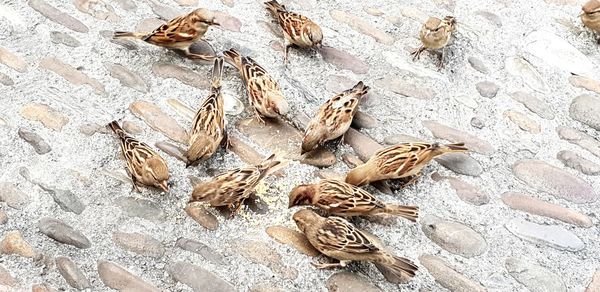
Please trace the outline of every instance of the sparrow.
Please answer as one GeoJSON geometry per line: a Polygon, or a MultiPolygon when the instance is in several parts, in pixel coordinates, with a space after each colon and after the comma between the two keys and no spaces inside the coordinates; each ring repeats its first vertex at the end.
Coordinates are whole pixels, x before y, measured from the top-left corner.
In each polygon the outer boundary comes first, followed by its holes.
{"type": "Polygon", "coordinates": [[[173,49],[180,50],[192,59],[199,59],[209,61],[213,61],[215,57],[191,53],[189,47],[204,36],[208,29],[212,25],[219,25],[215,20],[214,12],[203,8],[199,8],[186,15],[179,16],[162,25],[151,32],[131,32],[115,31],[113,37],[114,39],[125,38],[131,38],[138,39],[157,46],[173,49]]]}
{"type": "Polygon", "coordinates": [[[264,122],[261,117],[274,118],[287,113],[289,108],[288,103],[283,95],[279,86],[275,80],[267,73],[265,69],[255,62],[252,58],[243,56],[234,49],[223,52],[225,61],[236,67],[240,72],[247,88],[249,100],[255,111],[259,119],[264,122]]]}
{"type": "Polygon", "coordinates": [[[138,184],[159,188],[166,192],[169,191],[168,183],[169,177],[169,171],[165,160],[155,151],[147,145],[128,135],[121,127],[117,121],[113,121],[106,126],[113,131],[120,140],[122,153],[125,158],[129,174],[133,183],[133,189],[139,192],[138,184]]]}
{"type": "Polygon", "coordinates": [[[192,129],[189,141],[189,147],[186,156],[188,161],[186,166],[196,165],[199,161],[203,161],[211,157],[216,151],[219,146],[227,142],[227,133],[225,128],[224,111],[224,103],[221,91],[221,79],[223,68],[223,58],[219,57],[215,59],[212,73],[211,86],[211,93],[202,104],[195,116],[192,125],[192,129]]]}
{"type": "MultiPolygon", "coordinates": [[[[582,21],[585,26],[592,30],[597,34],[600,34],[600,1],[596,0],[589,0],[582,8],[582,13],[580,16],[582,21]]],[[[600,37],[597,42],[600,44],[600,37]]]]}
{"type": "Polygon", "coordinates": [[[289,48],[294,45],[303,48],[309,48],[320,47],[322,43],[323,35],[321,28],[318,25],[308,18],[302,15],[296,13],[290,12],[282,5],[275,0],[265,2],[266,7],[277,20],[284,33],[285,39],[284,64],[287,64],[289,48]]]}
{"type": "Polygon", "coordinates": [[[316,115],[309,123],[303,138],[301,154],[311,151],[320,144],[327,141],[333,140],[344,135],[349,128],[358,109],[358,105],[361,97],[368,93],[369,87],[364,85],[361,80],[353,88],[346,90],[330,99],[321,107],[316,115]]]}
{"type": "Polygon", "coordinates": [[[444,51],[447,44],[448,44],[452,34],[456,27],[456,19],[452,16],[447,16],[442,20],[435,17],[430,17],[423,25],[420,31],[419,35],[422,45],[422,46],[412,53],[413,57],[413,61],[420,58],[422,52],[427,49],[431,50],[442,49],[439,57],[438,68],[443,68],[444,64],[444,51]]]}
{"type": "Polygon", "coordinates": [[[463,143],[449,144],[444,145],[437,143],[426,143],[415,142],[411,143],[403,143],[388,147],[378,151],[365,163],[351,170],[347,175],[345,181],[353,185],[360,186],[377,181],[390,179],[409,178],[416,178],[423,167],[436,156],[454,152],[464,152],[468,150],[463,143]]]}
{"type": "Polygon", "coordinates": [[[292,190],[289,195],[289,207],[304,205],[312,205],[324,210],[331,215],[348,217],[366,215],[388,214],[400,216],[415,223],[418,216],[419,207],[415,206],[404,206],[390,203],[386,203],[376,198],[368,192],[356,186],[334,179],[325,179],[316,184],[311,184],[299,185],[292,190]]]}
{"type": "Polygon", "coordinates": [[[244,201],[253,193],[256,186],[263,178],[272,172],[274,167],[279,165],[283,162],[276,159],[274,154],[256,166],[248,166],[234,169],[216,176],[208,181],[197,184],[194,188],[189,203],[196,202],[209,202],[211,206],[216,207],[227,206],[232,212],[231,217],[234,217],[237,212],[241,208],[244,201]]]}
{"type": "Polygon", "coordinates": [[[410,260],[395,255],[385,249],[378,238],[372,235],[368,235],[343,218],[334,216],[326,218],[320,216],[312,210],[305,209],[297,212],[293,215],[293,219],[300,230],[305,234],[312,246],[325,255],[332,258],[339,260],[339,263],[312,263],[317,269],[341,267],[344,267],[353,261],[367,261],[375,264],[378,269],[385,277],[389,281],[393,283],[405,283],[413,277],[418,269],[410,260]]]}

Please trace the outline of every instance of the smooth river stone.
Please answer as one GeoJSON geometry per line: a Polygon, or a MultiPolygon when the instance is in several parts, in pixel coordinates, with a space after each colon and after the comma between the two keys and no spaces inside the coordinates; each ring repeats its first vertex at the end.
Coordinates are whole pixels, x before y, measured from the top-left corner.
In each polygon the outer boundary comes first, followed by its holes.
{"type": "Polygon", "coordinates": [[[220,25],[216,28],[221,28],[227,30],[235,32],[240,32],[242,24],[242,22],[237,18],[224,12],[218,11],[214,11],[215,15],[215,21],[220,25]]]}
{"type": "Polygon", "coordinates": [[[29,204],[31,201],[30,197],[25,193],[16,187],[14,184],[6,182],[0,182],[0,202],[4,202],[10,207],[16,209],[21,209],[25,206],[29,204]]]}
{"type": "Polygon", "coordinates": [[[575,98],[572,103],[569,110],[570,116],[574,119],[595,129],[600,131],[600,97],[593,95],[589,95],[581,95],[575,98]]]}
{"type": "Polygon", "coordinates": [[[58,59],[54,57],[47,57],[42,59],[40,63],[40,67],[54,72],[59,75],[65,79],[69,82],[75,85],[81,85],[86,84],[93,88],[96,94],[105,93],[105,89],[103,85],[96,80],[88,76],[70,65],[65,63],[58,59]]]}
{"type": "Polygon", "coordinates": [[[165,213],[158,204],[154,202],[149,200],[132,197],[120,197],[114,200],[114,204],[120,207],[124,214],[131,217],[136,217],[152,221],[159,222],[163,221],[166,217],[165,213]]]}
{"type": "Polygon", "coordinates": [[[549,193],[557,197],[565,199],[575,203],[589,203],[598,200],[598,195],[588,183],[581,179],[563,170],[538,160],[521,160],[513,165],[513,173],[521,180],[537,190],[549,193]]]}
{"type": "Polygon", "coordinates": [[[7,286],[15,288],[17,287],[19,283],[11,274],[6,268],[1,265],[0,266],[0,288],[4,288],[7,289],[6,285],[7,286]]]}
{"type": "Polygon", "coordinates": [[[586,292],[596,292],[600,291],[600,270],[599,270],[595,272],[591,281],[587,287],[585,291],[586,292]]]}
{"type": "Polygon", "coordinates": [[[292,280],[298,278],[298,272],[295,268],[285,265],[280,254],[266,243],[261,241],[249,240],[251,241],[239,241],[232,247],[235,252],[238,253],[251,262],[265,266],[283,278],[292,280]]]}
{"type": "Polygon", "coordinates": [[[205,205],[197,203],[188,203],[185,208],[185,212],[199,224],[209,230],[213,231],[217,229],[219,225],[217,218],[211,213],[207,210],[205,205]]]}
{"type": "Polygon", "coordinates": [[[508,110],[503,113],[507,117],[516,125],[522,130],[535,134],[541,133],[541,126],[536,122],[530,118],[526,115],[518,111],[512,110],[508,110]]]}
{"type": "Polygon", "coordinates": [[[277,241],[283,244],[287,244],[293,247],[299,251],[307,255],[311,256],[315,256],[320,254],[308,241],[308,240],[304,234],[296,230],[281,226],[271,226],[266,229],[266,233],[271,237],[277,241]]]}
{"type": "Polygon", "coordinates": [[[66,33],[58,31],[54,31],[50,32],[51,41],[56,44],[62,44],[71,47],[77,47],[81,46],[81,43],[75,38],[66,33]]]}
{"type": "Polygon", "coordinates": [[[457,271],[441,258],[433,255],[421,255],[419,258],[419,262],[421,263],[440,285],[454,292],[482,292],[487,291],[485,287],[469,278],[457,271]]]}
{"type": "Polygon", "coordinates": [[[236,291],[232,285],[207,270],[195,265],[184,262],[174,262],[166,268],[166,271],[177,281],[189,286],[194,291],[199,292],[203,291],[220,292],[231,292],[236,291]]]}
{"type": "Polygon", "coordinates": [[[588,228],[593,226],[591,219],[587,216],[574,210],[555,204],[544,201],[540,199],[531,197],[523,194],[511,192],[507,192],[502,195],[502,201],[507,205],[513,209],[523,211],[531,214],[543,216],[558,220],[581,227],[588,228]]]}
{"type": "Polygon", "coordinates": [[[434,98],[437,94],[434,90],[428,87],[422,87],[416,86],[414,80],[413,82],[396,77],[392,76],[386,76],[385,78],[379,79],[374,82],[375,86],[379,87],[392,92],[403,96],[417,98],[417,99],[426,100],[434,98]]]}
{"type": "Polygon", "coordinates": [[[183,128],[178,124],[176,120],[169,116],[159,107],[151,103],[143,101],[132,102],[129,108],[131,112],[139,118],[143,120],[153,129],[161,132],[170,139],[183,144],[187,144],[189,139],[187,134],[183,128]]]}
{"type": "Polygon", "coordinates": [[[58,242],[71,245],[82,249],[86,249],[92,246],[88,238],[80,232],[60,220],[46,217],[39,220],[38,227],[42,233],[58,242]]]}
{"type": "Polygon", "coordinates": [[[65,115],[57,110],[45,104],[39,103],[30,103],[23,106],[20,110],[20,114],[25,118],[32,121],[38,121],[42,123],[45,127],[52,129],[56,131],[61,131],[64,126],[69,122],[69,118],[65,115]]]}
{"type": "Polygon", "coordinates": [[[600,142],[592,137],[584,133],[574,129],[568,127],[560,126],[556,129],[560,138],[574,144],[578,145],[583,148],[587,150],[598,157],[600,157],[600,142]]]}
{"type": "Polygon", "coordinates": [[[421,228],[425,235],[431,240],[447,251],[469,258],[483,254],[487,248],[487,244],[484,238],[478,233],[471,228],[457,222],[449,221],[432,215],[428,215],[420,219],[421,228]]]}
{"type": "Polygon", "coordinates": [[[539,116],[545,119],[551,120],[555,118],[555,114],[549,104],[544,101],[537,98],[531,94],[522,91],[519,91],[508,94],[512,97],[511,98],[523,104],[527,108],[539,116]]]}
{"type": "Polygon", "coordinates": [[[520,77],[525,84],[530,88],[541,93],[545,93],[549,91],[549,87],[545,80],[541,76],[539,72],[527,61],[520,57],[510,57],[505,60],[505,68],[507,72],[514,76],[520,77]]]}
{"type": "Polygon", "coordinates": [[[449,153],[435,158],[435,161],[439,163],[446,168],[456,173],[466,175],[477,177],[483,172],[483,169],[479,162],[470,156],[466,154],[462,153],[449,153]]]}
{"type": "Polygon", "coordinates": [[[12,254],[16,254],[20,256],[30,258],[34,258],[38,256],[38,252],[23,238],[21,232],[17,230],[13,230],[11,231],[5,231],[2,239],[0,242],[0,254],[4,254],[8,255],[12,254]]]}
{"type": "Polygon", "coordinates": [[[496,150],[491,144],[486,141],[482,140],[471,134],[455,129],[439,123],[435,121],[423,121],[422,124],[429,129],[436,138],[444,139],[451,141],[455,143],[464,142],[466,147],[471,151],[474,151],[485,155],[489,155],[493,154],[496,150]]]}
{"type": "Polygon", "coordinates": [[[331,10],[330,14],[333,19],[341,23],[345,23],[358,32],[372,37],[378,42],[387,45],[392,45],[395,41],[394,37],[391,35],[378,29],[370,24],[361,17],[352,14],[344,11],[336,10],[331,10]]]}
{"type": "Polygon", "coordinates": [[[368,279],[355,273],[349,272],[337,272],[329,277],[325,285],[327,286],[328,292],[381,292],[384,291],[372,284],[370,282],[368,279]]]}
{"type": "Polygon", "coordinates": [[[22,73],[27,71],[27,63],[20,57],[16,55],[7,49],[3,47],[0,46],[0,63],[2,63],[11,68],[17,71],[22,73]]]}
{"type": "Polygon", "coordinates": [[[58,270],[61,275],[70,286],[76,289],[81,290],[91,288],[91,284],[90,282],[80,269],[70,258],[61,256],[55,259],[56,265],[58,270]]]}
{"type": "Polygon", "coordinates": [[[49,19],[70,29],[77,32],[86,33],[89,31],[88,27],[78,20],[74,18],[67,13],[61,11],[42,0],[29,0],[28,5],[49,19]]]}
{"type": "Polygon", "coordinates": [[[353,148],[355,153],[361,160],[366,161],[377,151],[384,147],[378,143],[370,137],[354,129],[350,128],[344,136],[344,142],[348,144],[353,148]]]}
{"type": "Polygon", "coordinates": [[[537,265],[532,260],[521,258],[507,258],[505,261],[505,266],[510,275],[532,292],[549,292],[547,291],[558,292],[567,291],[566,287],[559,275],[554,273],[547,268],[537,265]]]}
{"type": "Polygon", "coordinates": [[[161,291],[141,278],[133,274],[117,264],[103,260],[99,260],[97,266],[99,277],[106,286],[116,290],[127,292],[142,291],[153,292],[157,292],[161,291]]]}
{"type": "Polygon", "coordinates": [[[119,64],[107,62],[104,62],[104,65],[110,73],[110,76],[119,80],[120,84],[131,88],[143,93],[145,93],[148,91],[148,87],[144,80],[137,74],[131,71],[125,67],[119,64]]]}
{"type": "Polygon", "coordinates": [[[222,265],[226,264],[224,257],[216,251],[207,245],[198,241],[181,237],[177,239],[177,240],[175,245],[180,248],[184,250],[189,251],[201,255],[205,259],[217,265],[222,265]]]}
{"type": "Polygon", "coordinates": [[[158,76],[166,79],[170,78],[174,78],[178,80],[187,85],[195,87],[200,89],[204,89],[209,88],[209,80],[207,76],[203,76],[194,72],[193,70],[177,65],[161,62],[157,62],[152,65],[152,71],[158,76]]]}
{"type": "Polygon", "coordinates": [[[349,70],[357,74],[365,74],[368,72],[369,68],[368,64],[362,61],[356,57],[345,51],[335,48],[327,46],[323,46],[322,48],[317,51],[322,55],[324,61],[333,65],[341,69],[349,70]]]}
{"type": "Polygon", "coordinates": [[[595,92],[599,94],[600,94],[600,81],[595,80],[585,77],[574,75],[569,77],[569,80],[570,84],[576,87],[583,88],[587,90],[595,92]]]}
{"type": "Polygon", "coordinates": [[[90,15],[95,18],[99,20],[107,20],[116,23],[120,22],[121,18],[116,14],[114,8],[109,4],[104,1],[90,0],[73,0],[73,3],[79,11],[90,15]]]}
{"type": "Polygon", "coordinates": [[[566,41],[558,36],[550,32],[542,30],[538,30],[530,33],[526,38],[524,42],[526,44],[524,50],[537,57],[546,63],[573,74],[586,76],[593,72],[594,66],[590,59],[566,41]]]}
{"type": "Polygon", "coordinates": [[[520,219],[512,219],[506,223],[505,227],[512,233],[518,237],[528,241],[549,246],[560,250],[577,251],[584,249],[585,245],[581,239],[561,226],[555,225],[542,225],[530,222],[520,219]]]}
{"type": "Polygon", "coordinates": [[[19,128],[18,133],[19,137],[20,137],[34,148],[35,152],[41,155],[48,153],[52,150],[51,146],[38,134],[34,132],[26,130],[22,128],[19,128]]]}
{"type": "Polygon", "coordinates": [[[557,154],[557,158],[566,166],[577,170],[585,174],[590,175],[600,175],[600,165],[588,160],[576,153],[572,151],[567,150],[563,150],[557,154]]]}
{"type": "Polygon", "coordinates": [[[163,246],[160,242],[149,235],[138,233],[128,233],[116,231],[112,235],[112,239],[115,244],[121,248],[127,251],[133,252],[143,256],[147,256],[152,257],[157,259],[163,256],[165,252],[165,248],[163,246]]]}
{"type": "MultiPolygon", "coordinates": [[[[280,120],[274,119],[267,120],[264,124],[254,117],[246,120],[240,120],[236,125],[237,129],[258,144],[270,150],[271,153],[285,153],[291,156],[292,159],[301,159],[300,153],[303,133],[298,130],[287,123],[280,120]]],[[[335,156],[331,151],[324,149],[319,149],[310,153],[309,159],[302,159],[301,162],[321,167],[332,166],[336,161],[335,156]]]]}

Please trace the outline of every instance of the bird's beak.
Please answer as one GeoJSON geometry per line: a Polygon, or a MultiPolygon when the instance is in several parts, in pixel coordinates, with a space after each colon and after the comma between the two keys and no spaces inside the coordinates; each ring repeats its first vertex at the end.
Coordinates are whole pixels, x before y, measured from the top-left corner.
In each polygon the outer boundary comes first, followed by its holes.
{"type": "Polygon", "coordinates": [[[159,186],[164,192],[168,193],[169,191],[168,181],[166,180],[165,180],[161,182],[159,186]]]}

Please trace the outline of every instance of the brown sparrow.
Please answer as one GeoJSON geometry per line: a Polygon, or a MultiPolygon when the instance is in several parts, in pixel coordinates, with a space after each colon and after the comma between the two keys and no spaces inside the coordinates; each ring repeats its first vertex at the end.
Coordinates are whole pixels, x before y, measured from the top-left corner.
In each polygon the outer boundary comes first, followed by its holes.
{"type": "Polygon", "coordinates": [[[264,3],[267,7],[267,8],[276,19],[283,30],[285,36],[286,42],[284,57],[284,63],[287,64],[289,48],[293,45],[303,48],[307,48],[320,47],[322,42],[323,36],[321,28],[315,23],[308,18],[302,15],[296,13],[290,12],[282,5],[275,0],[272,0],[264,3]]]}
{"type": "Polygon", "coordinates": [[[189,202],[209,202],[211,206],[215,207],[226,206],[232,211],[231,217],[233,217],[242,206],[243,202],[253,193],[256,186],[264,177],[272,172],[274,167],[281,164],[282,161],[275,159],[275,154],[271,156],[256,166],[248,166],[234,169],[216,176],[210,180],[196,185],[193,191],[189,202]]]}
{"type": "Polygon", "coordinates": [[[362,80],[351,89],[346,90],[330,99],[325,104],[321,106],[315,117],[309,122],[302,143],[302,149],[301,154],[311,151],[320,144],[327,141],[333,140],[344,135],[351,125],[353,118],[357,111],[359,102],[362,96],[368,93],[369,87],[364,85],[362,80]]]}
{"type": "Polygon", "coordinates": [[[139,192],[138,184],[159,188],[166,192],[169,191],[168,183],[169,173],[167,165],[165,161],[160,155],[147,145],[128,135],[120,126],[117,121],[113,121],[107,125],[117,136],[120,139],[121,149],[126,161],[127,168],[132,180],[134,189],[139,192]]]}
{"type": "MultiPolygon", "coordinates": [[[[582,8],[582,13],[580,16],[582,21],[584,25],[593,31],[597,34],[600,34],[600,1],[596,0],[589,0],[582,8]]],[[[600,44],[600,37],[597,42],[600,44]]]]}
{"type": "Polygon", "coordinates": [[[441,68],[444,66],[444,51],[447,44],[448,44],[452,34],[456,27],[456,21],[454,17],[450,16],[446,16],[443,20],[435,17],[430,17],[421,28],[419,36],[422,43],[421,47],[412,53],[413,57],[413,61],[419,58],[422,52],[427,49],[431,50],[442,49],[441,53],[439,57],[438,67],[441,68]]]}
{"type": "Polygon", "coordinates": [[[215,59],[212,75],[211,86],[211,93],[202,104],[194,118],[192,129],[189,141],[189,147],[186,156],[188,161],[187,166],[194,165],[201,161],[208,159],[214,154],[219,146],[227,142],[227,133],[225,128],[224,109],[224,103],[221,91],[221,79],[223,68],[223,60],[221,56],[215,59]]]}
{"type": "Polygon", "coordinates": [[[419,208],[415,206],[406,206],[384,202],[376,198],[368,192],[356,186],[334,179],[325,179],[316,184],[312,184],[300,185],[294,188],[289,195],[289,207],[304,205],[312,205],[324,210],[330,215],[343,216],[348,217],[353,216],[387,214],[400,216],[409,220],[415,222],[418,217],[419,208]]]}
{"type": "Polygon", "coordinates": [[[449,144],[444,145],[436,143],[426,143],[414,142],[412,143],[403,143],[388,147],[378,151],[364,164],[358,166],[350,171],[347,175],[345,181],[348,183],[359,186],[367,184],[376,181],[391,179],[408,178],[416,178],[420,172],[434,157],[448,153],[457,152],[464,152],[468,150],[463,143],[449,144]]]}
{"type": "Polygon", "coordinates": [[[203,8],[199,8],[186,15],[179,16],[162,25],[151,32],[144,32],[140,33],[134,32],[127,32],[115,31],[113,38],[132,38],[139,39],[154,45],[172,49],[180,50],[193,59],[197,59],[213,61],[215,57],[194,54],[189,51],[189,47],[204,36],[210,25],[219,25],[214,21],[215,17],[214,12],[203,8]]]}
{"type": "Polygon", "coordinates": [[[226,61],[237,68],[246,84],[249,100],[255,111],[258,117],[262,122],[262,117],[274,118],[279,116],[284,115],[288,112],[289,106],[276,81],[267,73],[265,69],[255,62],[252,58],[243,56],[234,49],[223,52],[226,61]]]}
{"type": "Polygon", "coordinates": [[[393,283],[405,283],[413,277],[418,269],[411,261],[405,258],[399,257],[386,250],[380,243],[379,239],[365,233],[343,218],[337,217],[330,217],[326,218],[322,217],[311,210],[305,209],[297,212],[292,216],[300,230],[305,234],[312,246],[325,255],[332,258],[339,260],[339,263],[333,263],[329,264],[321,263],[312,263],[315,267],[320,269],[327,268],[344,267],[353,261],[365,261],[372,262],[385,277],[389,281],[393,283]]]}

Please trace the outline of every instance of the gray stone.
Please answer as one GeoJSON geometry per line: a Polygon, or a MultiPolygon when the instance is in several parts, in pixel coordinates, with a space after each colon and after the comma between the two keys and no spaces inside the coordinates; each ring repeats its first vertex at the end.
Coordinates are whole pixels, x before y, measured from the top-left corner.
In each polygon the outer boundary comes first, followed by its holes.
{"type": "Polygon", "coordinates": [[[552,218],[584,228],[589,228],[593,226],[592,220],[587,216],[572,209],[544,201],[540,199],[528,196],[520,193],[509,192],[502,195],[502,201],[512,209],[524,211],[528,213],[552,218]]]}
{"type": "Polygon", "coordinates": [[[584,133],[574,129],[562,126],[558,126],[556,130],[560,138],[574,144],[578,145],[583,148],[587,150],[598,157],[600,157],[600,142],[592,137],[584,133]]]}
{"type": "Polygon", "coordinates": [[[455,190],[458,197],[462,200],[471,204],[478,206],[489,203],[490,199],[488,195],[484,193],[478,188],[469,183],[466,182],[458,178],[452,177],[447,177],[451,187],[455,190]]]}
{"type": "Polygon", "coordinates": [[[210,247],[198,241],[181,237],[177,239],[177,240],[175,245],[184,250],[192,252],[200,255],[207,260],[215,264],[220,265],[224,265],[226,262],[222,255],[210,247]]]}
{"type": "Polygon", "coordinates": [[[28,195],[21,191],[12,183],[2,182],[0,185],[0,202],[5,202],[8,206],[16,209],[20,209],[29,203],[30,199],[28,195]]]}
{"type": "Polygon", "coordinates": [[[557,225],[542,225],[530,222],[520,219],[512,219],[504,225],[509,231],[518,237],[528,241],[549,246],[560,250],[577,251],[584,249],[585,245],[583,241],[574,234],[562,227],[557,225]]]}
{"type": "Polygon", "coordinates": [[[2,225],[6,223],[7,223],[8,219],[8,217],[4,211],[0,210],[0,225],[2,225]]]}
{"type": "Polygon", "coordinates": [[[466,175],[478,177],[483,171],[483,169],[477,160],[466,154],[462,153],[451,153],[435,158],[435,161],[456,173],[466,175]]]}
{"type": "Polygon", "coordinates": [[[554,292],[567,291],[566,287],[559,275],[554,273],[548,269],[534,263],[534,261],[520,258],[507,258],[505,261],[505,266],[510,275],[532,292],[543,292],[552,291],[554,292]]]}
{"type": "Polygon", "coordinates": [[[116,264],[108,261],[100,260],[97,265],[99,277],[105,285],[113,289],[130,292],[137,291],[157,292],[161,291],[149,283],[146,282],[141,278],[133,274],[116,264]]]}
{"type": "Polygon", "coordinates": [[[492,98],[496,96],[499,90],[499,86],[494,83],[489,81],[483,81],[476,84],[476,88],[479,93],[482,97],[492,98]]]}
{"type": "Polygon", "coordinates": [[[379,292],[384,291],[374,285],[370,283],[368,279],[355,273],[347,272],[337,272],[329,277],[326,283],[326,286],[329,292],[379,292]]]}
{"type": "Polygon", "coordinates": [[[448,140],[457,143],[464,142],[466,147],[471,151],[474,151],[485,155],[489,155],[493,154],[496,150],[490,143],[479,138],[474,135],[455,129],[439,123],[435,121],[423,121],[422,124],[429,129],[436,138],[448,140]]]}
{"type": "Polygon", "coordinates": [[[485,127],[485,125],[483,121],[478,117],[473,117],[470,122],[472,126],[478,129],[481,129],[485,127]]]}
{"type": "Polygon", "coordinates": [[[112,239],[115,244],[125,250],[133,252],[143,256],[147,256],[155,258],[159,258],[163,256],[165,252],[165,249],[161,243],[149,235],[137,233],[128,233],[116,231],[117,232],[113,232],[112,239]]]}
{"type": "Polygon", "coordinates": [[[89,31],[88,27],[78,20],[66,13],[61,11],[42,0],[29,0],[28,5],[49,19],[66,27],[77,32],[83,33],[87,33],[89,31]]]}
{"type": "Polygon", "coordinates": [[[66,33],[57,31],[52,31],[50,34],[51,40],[53,43],[58,44],[62,44],[71,47],[77,47],[81,45],[81,44],[78,40],[66,33]]]}
{"type": "Polygon", "coordinates": [[[202,291],[223,292],[236,291],[232,285],[218,277],[209,271],[195,265],[184,262],[175,262],[167,267],[167,272],[177,281],[182,283],[199,292],[202,291]]]}
{"type": "Polygon", "coordinates": [[[121,65],[108,62],[105,62],[104,65],[110,73],[111,77],[118,79],[122,85],[129,87],[143,93],[147,92],[147,85],[142,78],[140,78],[137,74],[133,72],[121,65]]]}
{"type": "Polygon", "coordinates": [[[163,210],[155,203],[151,201],[144,199],[140,199],[132,197],[119,197],[113,202],[128,216],[133,217],[137,217],[152,221],[162,221],[166,216],[163,210]]]}
{"type": "Polygon", "coordinates": [[[350,70],[356,74],[366,74],[369,70],[368,64],[354,56],[345,51],[331,47],[323,46],[319,51],[324,61],[333,65],[341,69],[345,69],[350,70]]]}
{"type": "Polygon", "coordinates": [[[487,248],[487,244],[484,238],[478,233],[471,228],[457,222],[450,221],[431,215],[427,215],[420,220],[422,230],[428,238],[449,252],[469,258],[483,254],[487,248]]]}
{"type": "Polygon", "coordinates": [[[344,142],[348,144],[353,148],[355,152],[363,161],[367,161],[375,152],[379,150],[384,147],[368,136],[360,132],[350,128],[344,136],[344,142]]]}
{"type": "Polygon", "coordinates": [[[484,74],[488,74],[489,72],[489,70],[485,65],[482,60],[476,57],[472,56],[471,55],[468,59],[469,64],[476,70],[484,74]]]}
{"type": "Polygon", "coordinates": [[[587,175],[600,175],[600,165],[597,164],[584,158],[578,154],[572,151],[567,150],[563,150],[557,154],[557,158],[566,166],[577,170],[587,175]]]}
{"type": "Polygon", "coordinates": [[[264,242],[251,240],[253,241],[240,241],[233,247],[233,251],[238,253],[251,262],[266,266],[267,267],[284,278],[293,280],[298,277],[298,272],[295,268],[287,266],[283,262],[280,254],[266,243],[264,242]]]}
{"type": "Polygon", "coordinates": [[[44,234],[49,237],[61,243],[68,244],[82,249],[86,249],[92,246],[87,237],[80,232],[74,229],[60,220],[46,217],[39,220],[38,226],[39,230],[44,234]]]}
{"type": "Polygon", "coordinates": [[[551,120],[555,118],[555,114],[549,104],[544,101],[539,99],[531,94],[524,92],[518,91],[509,94],[513,100],[521,103],[527,108],[531,111],[535,113],[539,116],[545,119],[551,120]]]}
{"type": "Polygon", "coordinates": [[[62,77],[69,82],[75,85],[81,85],[85,84],[93,88],[96,94],[101,94],[106,92],[104,86],[95,79],[92,78],[82,72],[76,68],[66,63],[55,57],[45,57],[40,62],[40,67],[46,69],[55,73],[62,77]]]}
{"type": "Polygon", "coordinates": [[[352,126],[356,128],[362,128],[369,129],[374,128],[378,126],[378,120],[375,118],[371,116],[360,111],[358,111],[355,115],[352,122],[352,126]]]}
{"type": "Polygon", "coordinates": [[[49,193],[52,197],[54,201],[58,204],[60,208],[68,212],[71,212],[76,214],[80,214],[85,210],[86,206],[78,197],[69,190],[57,189],[51,186],[38,182],[34,182],[39,186],[45,191],[49,193]]]}
{"type": "Polygon", "coordinates": [[[385,78],[379,79],[374,82],[375,86],[379,87],[403,96],[409,97],[413,97],[419,99],[426,100],[434,98],[437,94],[436,91],[429,87],[423,87],[415,85],[415,81],[404,80],[404,79],[392,76],[386,76],[385,78]]]}
{"type": "Polygon", "coordinates": [[[482,292],[486,291],[485,287],[469,278],[457,271],[441,258],[433,255],[422,255],[418,258],[420,262],[440,285],[454,292],[482,292]]]}
{"type": "Polygon", "coordinates": [[[91,288],[91,283],[73,261],[69,258],[60,256],[55,259],[57,268],[60,274],[71,287],[81,290],[91,288]]]}
{"type": "Polygon", "coordinates": [[[41,136],[34,132],[26,130],[22,128],[19,128],[18,133],[19,137],[20,137],[34,148],[35,152],[41,155],[48,153],[52,150],[50,146],[41,136]]]}
{"type": "Polygon", "coordinates": [[[592,95],[580,95],[574,99],[570,107],[569,111],[571,118],[572,118],[593,128],[600,131],[600,97],[592,95]]]}
{"type": "Polygon", "coordinates": [[[587,203],[597,201],[598,195],[588,183],[581,179],[565,171],[539,160],[522,160],[517,162],[513,166],[513,173],[521,180],[537,190],[549,193],[555,196],[577,203],[587,203]]]}
{"type": "Polygon", "coordinates": [[[14,82],[10,77],[3,73],[0,73],[0,83],[4,85],[5,86],[10,86],[14,85],[14,82]]]}

